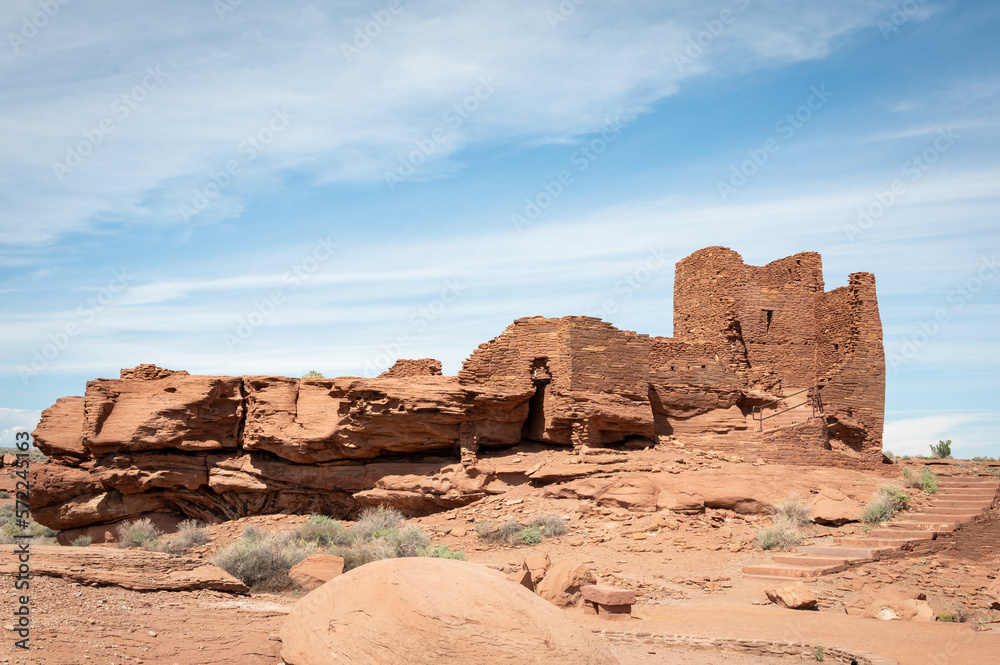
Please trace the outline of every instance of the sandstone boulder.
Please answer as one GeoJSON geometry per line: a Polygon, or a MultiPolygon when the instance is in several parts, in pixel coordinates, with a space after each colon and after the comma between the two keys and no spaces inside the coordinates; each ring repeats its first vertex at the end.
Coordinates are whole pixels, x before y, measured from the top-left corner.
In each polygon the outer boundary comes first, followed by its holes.
{"type": "Polygon", "coordinates": [[[582,597],[580,587],[595,584],[595,579],[591,570],[587,565],[572,559],[568,559],[552,564],[537,587],[537,592],[540,597],[560,607],[569,607],[579,605],[582,597]]]}
{"type": "Polygon", "coordinates": [[[814,521],[821,524],[840,525],[861,520],[864,510],[862,505],[839,490],[823,486],[811,503],[814,521]]]}
{"type": "Polygon", "coordinates": [[[811,610],[817,608],[818,600],[811,590],[802,582],[797,582],[794,584],[781,588],[769,588],[764,591],[769,600],[782,607],[790,609],[811,610]]]}
{"type": "Polygon", "coordinates": [[[336,578],[307,595],[294,606],[280,629],[282,659],[289,665],[327,665],[334,662],[355,665],[463,665],[467,663],[503,663],[507,665],[613,665],[617,662],[598,638],[561,611],[517,585],[509,583],[500,573],[471,563],[431,558],[403,558],[378,561],[361,566],[336,578]]]}
{"type": "Polygon", "coordinates": [[[292,580],[305,590],[310,591],[318,587],[343,573],[344,565],[344,559],[338,556],[330,555],[314,554],[295,565],[290,569],[289,574],[292,580]]]}
{"type": "Polygon", "coordinates": [[[541,552],[532,552],[525,556],[523,563],[524,567],[530,572],[533,587],[541,582],[552,563],[547,553],[541,552]]]}

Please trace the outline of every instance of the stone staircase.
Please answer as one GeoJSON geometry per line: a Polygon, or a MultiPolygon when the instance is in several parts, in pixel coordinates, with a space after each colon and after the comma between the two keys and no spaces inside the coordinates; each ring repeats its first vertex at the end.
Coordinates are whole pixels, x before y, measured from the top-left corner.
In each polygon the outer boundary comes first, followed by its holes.
{"type": "Polygon", "coordinates": [[[778,579],[812,578],[845,570],[853,565],[895,555],[899,556],[941,537],[954,537],[964,524],[979,520],[997,503],[1000,481],[992,477],[938,477],[939,489],[932,497],[927,505],[910,512],[899,513],[894,520],[861,536],[835,538],[835,545],[812,545],[797,547],[795,553],[775,554],[770,563],[743,567],[744,575],[751,578],[778,579]]]}

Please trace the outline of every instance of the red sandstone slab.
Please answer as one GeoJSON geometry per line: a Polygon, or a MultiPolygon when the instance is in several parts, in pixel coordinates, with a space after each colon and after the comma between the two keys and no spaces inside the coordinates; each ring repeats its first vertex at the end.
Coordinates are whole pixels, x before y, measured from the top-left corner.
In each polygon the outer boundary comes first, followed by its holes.
{"type": "Polygon", "coordinates": [[[777,578],[810,578],[846,570],[847,565],[819,566],[796,566],[776,564],[748,566],[743,568],[744,574],[748,577],[777,578]]]}
{"type": "Polygon", "coordinates": [[[824,556],[843,557],[853,562],[871,560],[879,560],[880,549],[849,547],[823,546],[802,546],[795,549],[798,552],[811,555],[824,556]]]}
{"type": "Polygon", "coordinates": [[[967,522],[981,516],[981,512],[977,512],[971,513],[968,512],[964,513],[947,515],[945,520],[942,520],[942,516],[938,515],[916,514],[911,514],[907,516],[908,521],[921,522],[929,522],[931,523],[940,521],[951,522],[967,522]]]}
{"type": "Polygon", "coordinates": [[[772,562],[776,564],[784,564],[798,566],[808,566],[819,567],[847,565],[850,561],[848,558],[831,556],[817,556],[801,554],[790,554],[788,555],[777,555],[772,558],[772,562]]]}
{"type": "Polygon", "coordinates": [[[908,530],[891,528],[881,528],[879,529],[874,529],[866,534],[872,537],[878,538],[901,539],[926,540],[932,540],[936,537],[936,533],[932,530],[908,530]]]}
{"type": "MultiPolygon", "coordinates": [[[[949,507],[930,506],[921,509],[921,514],[928,515],[947,515],[966,514],[974,512],[971,507],[949,507]]],[[[984,512],[988,510],[988,507],[984,506],[980,510],[979,512],[984,512]]]]}
{"type": "Polygon", "coordinates": [[[630,605],[635,603],[636,597],[635,591],[630,589],[622,589],[605,585],[586,585],[579,588],[584,600],[610,606],[630,605]]]}

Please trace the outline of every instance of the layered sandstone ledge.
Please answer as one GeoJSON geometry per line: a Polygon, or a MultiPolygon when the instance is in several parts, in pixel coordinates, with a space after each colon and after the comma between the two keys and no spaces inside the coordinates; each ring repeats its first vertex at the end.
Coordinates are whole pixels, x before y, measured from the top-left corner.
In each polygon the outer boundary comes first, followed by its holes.
{"type": "MultiPolygon", "coordinates": [[[[194,517],[212,522],[255,514],[317,512],[345,516],[365,505],[389,503],[412,515],[463,505],[504,489],[508,482],[558,483],[588,475],[587,464],[526,470],[482,458],[487,451],[526,443],[584,453],[605,448],[633,448],[674,441],[751,461],[870,469],[880,464],[884,397],[884,362],[873,276],[867,273],[851,274],[849,285],[824,293],[819,254],[803,253],[760,267],[746,266],[732,250],[713,246],[678,262],[675,284],[675,337],[653,337],[619,329],[594,317],[522,318],[472,353],[457,376],[441,376],[441,363],[433,359],[402,360],[378,378],[343,377],[298,379],[274,376],[195,376],[146,364],[122,371],[120,378],[90,380],[84,397],[65,397],[44,411],[34,441],[52,460],[33,469],[32,513],[36,520],[55,529],[75,529],[150,514],[194,517]],[[762,424],[753,418],[754,407],[773,418],[762,424]]],[[[684,507],[683,490],[653,481],[665,504],[684,507]]]]}

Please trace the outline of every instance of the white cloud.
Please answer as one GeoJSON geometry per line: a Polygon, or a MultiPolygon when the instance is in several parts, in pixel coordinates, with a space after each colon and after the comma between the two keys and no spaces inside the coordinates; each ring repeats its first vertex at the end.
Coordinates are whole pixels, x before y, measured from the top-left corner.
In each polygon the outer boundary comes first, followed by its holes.
{"type": "Polygon", "coordinates": [[[15,437],[16,433],[25,431],[30,432],[36,427],[40,419],[41,410],[15,409],[0,407],[0,446],[11,447],[15,445],[16,441],[15,437]]]}
{"type": "MultiPolygon", "coordinates": [[[[839,37],[870,24],[890,4],[858,2],[807,6],[789,2],[754,2],[704,48],[689,71],[678,67],[673,57],[719,16],[719,9],[647,3],[609,9],[590,2],[552,30],[542,4],[499,0],[476,3],[430,2],[408,4],[370,44],[348,62],[340,48],[382,3],[352,4],[347,15],[315,5],[285,12],[244,3],[220,22],[205,2],[104,12],[84,5],[67,6],[31,43],[32,54],[0,55],[0,76],[9,83],[0,114],[0,130],[6,138],[0,175],[9,185],[0,226],[15,243],[41,243],[69,231],[100,228],[97,223],[180,224],[179,208],[231,160],[241,161],[241,170],[199,222],[240,215],[243,194],[266,189],[294,169],[314,181],[377,180],[443,122],[446,111],[475,93],[481,79],[493,77],[497,89],[437,147],[431,160],[442,160],[468,144],[514,139],[521,142],[556,141],[601,128],[616,113],[642,111],[651,103],[675,92],[689,75],[742,71],[825,56],[839,37]],[[294,119],[250,162],[240,148],[247,136],[265,130],[276,108],[287,108],[294,119]],[[52,166],[81,144],[90,155],[58,182],[52,166]],[[102,55],[96,44],[115,44],[111,55],[102,55]]],[[[719,5],[732,9],[743,2],[719,5]]]]}

